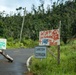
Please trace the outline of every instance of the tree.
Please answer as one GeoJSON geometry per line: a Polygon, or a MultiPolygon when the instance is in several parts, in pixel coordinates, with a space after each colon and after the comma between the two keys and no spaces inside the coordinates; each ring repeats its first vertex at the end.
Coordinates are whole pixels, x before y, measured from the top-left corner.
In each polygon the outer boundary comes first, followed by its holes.
{"type": "Polygon", "coordinates": [[[0,37],[3,37],[4,30],[2,22],[0,20],[0,37]]]}

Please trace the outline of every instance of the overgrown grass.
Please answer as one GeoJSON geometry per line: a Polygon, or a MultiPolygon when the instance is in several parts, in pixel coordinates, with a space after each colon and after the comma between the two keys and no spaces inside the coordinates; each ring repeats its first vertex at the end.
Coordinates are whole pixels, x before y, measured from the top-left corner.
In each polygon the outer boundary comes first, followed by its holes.
{"type": "Polygon", "coordinates": [[[34,41],[30,39],[23,39],[20,43],[19,40],[15,40],[11,38],[10,37],[7,41],[7,48],[33,48],[38,45],[38,41],[34,41]]]}
{"type": "MultiPolygon", "coordinates": [[[[61,49],[60,52],[60,56],[61,54],[60,58],[61,60],[60,61],[60,65],[57,64],[57,59],[55,59],[47,50],[47,58],[45,59],[40,60],[42,59],[40,59],[32,58],[32,61],[30,66],[31,70],[34,74],[35,75],[76,75],[76,39],[75,41],[71,43],[70,41],[70,43],[66,45],[63,45],[59,48],[61,49]]],[[[56,56],[57,54],[57,48],[58,47],[54,46],[50,48],[54,53],[56,56]]]]}

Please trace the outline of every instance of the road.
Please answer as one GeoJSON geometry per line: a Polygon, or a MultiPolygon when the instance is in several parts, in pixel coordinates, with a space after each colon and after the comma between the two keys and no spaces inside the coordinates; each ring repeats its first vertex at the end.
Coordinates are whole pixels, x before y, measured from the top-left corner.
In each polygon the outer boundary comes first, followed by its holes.
{"type": "Polygon", "coordinates": [[[32,56],[34,52],[34,49],[12,49],[10,50],[9,50],[4,51],[14,59],[15,60],[11,63],[12,62],[8,62],[8,60],[1,55],[0,56],[0,75],[26,75],[23,73],[27,71],[26,62],[29,56],[30,58],[31,54],[32,56]]]}

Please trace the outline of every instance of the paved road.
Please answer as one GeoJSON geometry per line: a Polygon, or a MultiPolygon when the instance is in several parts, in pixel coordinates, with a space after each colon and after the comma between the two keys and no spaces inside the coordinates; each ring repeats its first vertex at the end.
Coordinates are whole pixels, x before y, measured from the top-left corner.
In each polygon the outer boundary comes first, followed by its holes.
{"type": "Polygon", "coordinates": [[[14,62],[12,63],[8,62],[7,58],[6,60],[1,54],[0,57],[0,75],[24,75],[24,71],[25,73],[27,71],[26,62],[28,58],[28,57],[32,55],[34,51],[34,49],[13,49],[11,50],[6,50],[5,52],[9,55],[14,59],[14,62]]]}

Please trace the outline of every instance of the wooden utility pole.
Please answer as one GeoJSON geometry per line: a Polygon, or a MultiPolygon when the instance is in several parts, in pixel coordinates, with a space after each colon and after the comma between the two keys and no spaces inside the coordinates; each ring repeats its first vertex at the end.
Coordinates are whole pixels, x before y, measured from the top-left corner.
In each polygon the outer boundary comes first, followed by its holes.
{"type": "MultiPolygon", "coordinates": [[[[58,64],[60,64],[60,45],[58,45],[58,64]]],[[[59,32],[60,34],[61,25],[61,21],[59,21],[59,32]]]]}
{"type": "Polygon", "coordinates": [[[21,42],[22,38],[22,33],[24,24],[25,18],[26,7],[25,9],[24,7],[24,12],[22,24],[20,35],[20,39],[19,42],[21,42]]]}

